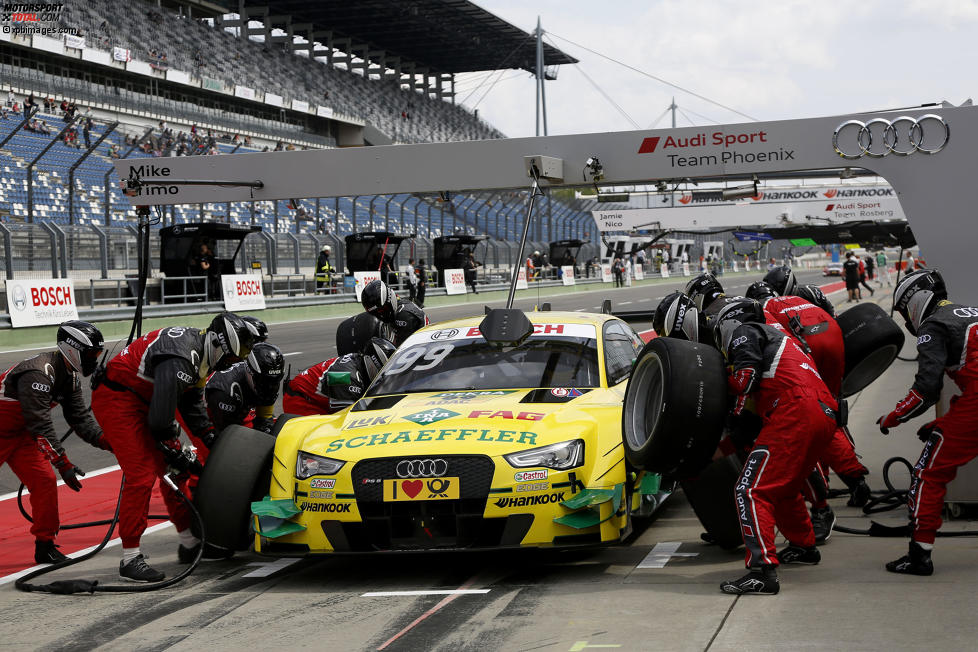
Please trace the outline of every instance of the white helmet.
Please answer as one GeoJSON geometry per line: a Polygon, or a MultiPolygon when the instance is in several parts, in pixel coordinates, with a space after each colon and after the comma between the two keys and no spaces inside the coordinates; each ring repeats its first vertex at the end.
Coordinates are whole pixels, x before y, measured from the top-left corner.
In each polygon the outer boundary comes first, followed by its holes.
{"type": "Polygon", "coordinates": [[[331,246],[325,243],[322,247],[322,251],[326,253],[331,253],[331,246]]]}

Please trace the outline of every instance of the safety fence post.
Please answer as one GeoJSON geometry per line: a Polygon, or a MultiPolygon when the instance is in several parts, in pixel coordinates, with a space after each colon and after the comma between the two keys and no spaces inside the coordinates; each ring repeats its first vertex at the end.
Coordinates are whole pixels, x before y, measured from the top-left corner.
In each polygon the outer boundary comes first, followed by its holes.
{"type": "Polygon", "coordinates": [[[6,279],[13,280],[13,275],[12,244],[11,243],[12,237],[10,229],[2,223],[0,223],[0,233],[3,237],[3,244],[6,279]]]}

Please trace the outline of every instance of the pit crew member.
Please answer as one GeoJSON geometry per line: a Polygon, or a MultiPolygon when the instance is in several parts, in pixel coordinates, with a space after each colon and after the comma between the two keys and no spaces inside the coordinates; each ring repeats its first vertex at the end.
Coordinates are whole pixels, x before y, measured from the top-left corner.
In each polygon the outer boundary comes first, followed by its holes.
{"type": "MultiPolygon", "coordinates": [[[[253,333],[241,318],[226,312],[216,316],[206,330],[187,327],[169,327],[150,332],[130,344],[108,363],[103,377],[93,391],[92,407],[127,479],[122,492],[119,526],[124,558],[120,563],[120,576],[133,581],[150,582],[162,580],[165,574],[148,565],[139,549],[140,538],[146,526],[151,491],[158,478],[162,479],[170,467],[181,472],[178,484],[185,484],[187,471],[200,472],[199,462],[180,448],[180,428],[174,420],[178,414],[193,436],[209,447],[217,437],[203,401],[204,381],[212,370],[247,357],[253,344],[253,333]]],[[[195,558],[200,541],[192,534],[189,510],[170,486],[161,482],[161,493],[179,538],[178,557],[184,564],[195,558]]]]}
{"type": "Polygon", "coordinates": [[[77,374],[88,376],[92,374],[103,351],[103,337],[98,329],[90,323],[75,320],[62,323],[57,332],[57,350],[38,354],[20,362],[0,373],[0,466],[5,462],[28,489],[33,516],[31,531],[35,538],[35,563],[58,563],[66,559],[53,542],[60,526],[57,487],[52,465],[57,470],[68,487],[77,492],[83,487],[79,479],[85,473],[69,460],[55,430],[51,416],[51,409],[60,402],[64,418],[82,439],[96,447],[111,451],[103,436],[102,430],[85,404],[77,374]]]}
{"type": "MultiPolygon", "coordinates": [[[[218,433],[230,425],[241,425],[270,433],[274,425],[274,408],[285,373],[285,362],[283,354],[277,346],[264,342],[257,342],[245,361],[235,363],[226,369],[215,372],[208,378],[205,388],[205,398],[209,417],[218,433]]],[[[205,451],[198,451],[198,457],[202,464],[206,461],[205,451]]]]}
{"type": "Polygon", "coordinates": [[[429,323],[424,311],[413,303],[399,298],[383,281],[375,280],[366,285],[361,294],[361,300],[364,310],[391,326],[394,332],[394,345],[399,346],[413,333],[429,323]]]}
{"type": "Polygon", "coordinates": [[[801,492],[802,485],[830,441],[836,426],[836,402],[813,366],[810,359],[792,338],[764,323],[765,317],[759,302],[739,298],[724,306],[714,320],[715,343],[730,363],[729,390],[736,398],[731,412],[736,415],[743,411],[747,396],[753,395],[762,426],[735,487],[735,497],[745,544],[748,573],[739,579],[721,583],[721,591],[734,594],[776,594],[780,587],[776,570],[779,563],[817,564],[820,560],[811,523],[801,492]],[[787,539],[789,545],[777,554],[775,550],[775,525],[787,539]]]}
{"type": "Polygon", "coordinates": [[[978,456],[978,308],[948,302],[945,282],[937,270],[917,270],[904,277],[894,291],[893,306],[905,318],[907,330],[917,336],[918,370],[911,388],[893,411],[877,420],[883,433],[923,413],[939,400],[945,372],[963,392],[951,401],[950,408],[945,414],[921,427],[916,434],[925,444],[916,466],[907,502],[912,525],[912,532],[907,555],[886,564],[889,572],[929,576],[934,572],[931,554],[937,531],[942,523],[941,514],[947,483],[954,479],[958,468],[978,456]]]}

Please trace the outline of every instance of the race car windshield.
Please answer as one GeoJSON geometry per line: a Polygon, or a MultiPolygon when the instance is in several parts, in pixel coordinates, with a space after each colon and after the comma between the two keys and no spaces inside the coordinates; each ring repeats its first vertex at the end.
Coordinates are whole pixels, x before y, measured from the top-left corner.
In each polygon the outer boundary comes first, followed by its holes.
{"type": "Polygon", "coordinates": [[[366,396],[435,391],[568,387],[590,388],[600,386],[596,339],[583,337],[533,337],[516,348],[501,350],[480,339],[472,339],[423,343],[397,352],[368,390],[366,396]]]}

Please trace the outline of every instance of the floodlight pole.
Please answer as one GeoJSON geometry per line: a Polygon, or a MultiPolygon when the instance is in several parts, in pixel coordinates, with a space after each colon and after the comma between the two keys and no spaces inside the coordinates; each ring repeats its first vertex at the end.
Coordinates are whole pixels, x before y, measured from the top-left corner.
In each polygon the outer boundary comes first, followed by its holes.
{"type": "Polygon", "coordinates": [[[542,38],[543,34],[540,17],[538,15],[538,22],[536,30],[536,82],[537,86],[536,109],[536,136],[540,136],[541,116],[544,136],[548,135],[546,110],[545,89],[544,51],[542,38]]]}

